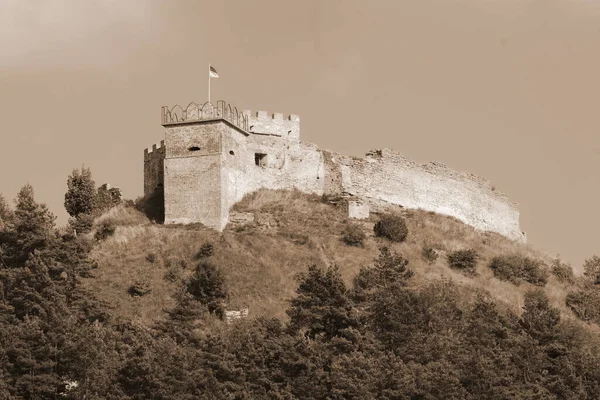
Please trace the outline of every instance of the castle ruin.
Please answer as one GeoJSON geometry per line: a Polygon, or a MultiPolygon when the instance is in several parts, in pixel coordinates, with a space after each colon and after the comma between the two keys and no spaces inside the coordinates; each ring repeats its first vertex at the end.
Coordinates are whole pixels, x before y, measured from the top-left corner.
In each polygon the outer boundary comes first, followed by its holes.
{"type": "Polygon", "coordinates": [[[336,195],[346,194],[355,196],[366,204],[383,202],[410,208],[418,208],[454,217],[480,230],[497,232],[513,240],[525,241],[525,234],[520,230],[518,206],[496,190],[487,180],[468,173],[454,171],[439,163],[418,164],[389,149],[370,150],[364,158],[351,157],[320,149],[316,145],[300,142],[300,121],[297,115],[284,116],[278,113],[269,115],[263,110],[254,114],[247,110],[240,110],[220,100],[216,105],[190,103],[185,109],[179,106],[162,108],[161,122],[165,129],[165,139],[157,146],[144,150],[144,194],[149,195],[161,185],[164,191],[165,223],[200,223],[220,231],[228,224],[230,207],[245,195],[261,188],[274,189],[296,189],[309,193],[336,195]]]}

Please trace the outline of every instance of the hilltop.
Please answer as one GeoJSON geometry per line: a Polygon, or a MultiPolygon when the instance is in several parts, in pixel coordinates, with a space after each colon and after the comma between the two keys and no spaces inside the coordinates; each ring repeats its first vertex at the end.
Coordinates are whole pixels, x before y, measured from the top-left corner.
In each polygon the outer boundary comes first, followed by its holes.
{"type": "Polygon", "coordinates": [[[250,316],[286,319],[285,311],[297,287],[296,277],[312,264],[324,269],[330,265],[337,265],[344,281],[349,287],[361,268],[371,266],[378,255],[380,247],[386,246],[407,258],[415,274],[409,285],[419,287],[443,277],[462,286],[486,291],[501,304],[517,314],[522,310],[525,292],[536,286],[525,282],[519,286],[496,278],[488,265],[494,257],[509,254],[517,254],[537,260],[549,271],[548,283],[543,287],[552,305],[560,309],[564,319],[576,318],[564,302],[572,285],[550,274],[551,267],[557,260],[527,244],[510,240],[499,234],[479,231],[454,218],[426,211],[390,206],[390,211],[405,218],[409,233],[405,242],[397,243],[374,236],[373,227],[380,213],[372,213],[367,220],[349,220],[342,201],[294,191],[276,191],[263,189],[248,195],[232,208],[234,219],[221,234],[200,224],[186,225],[162,225],[153,223],[135,208],[120,206],[101,216],[97,222],[109,221],[116,226],[114,235],[96,245],[91,255],[99,263],[91,278],[84,279],[84,284],[101,298],[114,305],[116,314],[148,323],[166,316],[164,309],[174,305],[172,297],[179,282],[191,273],[197,261],[196,256],[203,244],[211,244],[215,250],[210,260],[223,271],[228,287],[228,307],[233,310],[248,307],[250,316]],[[478,254],[476,273],[467,274],[449,267],[447,257],[452,251],[472,249],[478,254]],[[349,246],[343,242],[343,231],[350,224],[358,225],[367,236],[362,247],[349,246]],[[152,290],[146,295],[139,297],[127,296],[128,287],[144,281],[152,290]],[[424,257],[424,248],[438,255],[434,263],[424,257]],[[253,221],[236,221],[235,215],[252,215],[253,221]]]}

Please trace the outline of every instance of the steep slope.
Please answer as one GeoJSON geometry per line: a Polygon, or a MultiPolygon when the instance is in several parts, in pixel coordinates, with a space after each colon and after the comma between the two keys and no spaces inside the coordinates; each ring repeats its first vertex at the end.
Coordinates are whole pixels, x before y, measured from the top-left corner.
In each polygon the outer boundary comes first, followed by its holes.
{"type": "MultiPolygon", "coordinates": [[[[493,257],[515,253],[538,260],[548,268],[553,259],[528,245],[511,241],[497,234],[480,232],[454,219],[429,212],[394,207],[389,210],[405,217],[410,234],[402,244],[373,236],[373,226],[380,216],[374,214],[366,221],[349,221],[342,203],[291,191],[272,191],[262,190],[248,196],[234,206],[233,220],[221,234],[200,226],[156,225],[132,208],[120,207],[112,210],[96,222],[112,221],[117,227],[114,235],[96,245],[92,254],[99,264],[92,277],[84,279],[83,284],[100,298],[113,306],[116,315],[137,320],[145,324],[165,317],[165,311],[175,305],[173,296],[181,287],[182,280],[189,276],[196,263],[198,250],[205,244],[213,244],[211,260],[224,274],[228,288],[228,309],[234,310],[248,307],[250,316],[286,318],[285,311],[297,287],[296,275],[312,264],[323,267],[334,263],[338,266],[345,282],[349,286],[361,267],[372,265],[382,246],[388,246],[408,259],[416,275],[410,281],[411,285],[420,286],[442,277],[466,285],[487,291],[496,299],[518,315],[521,311],[525,292],[534,286],[525,282],[519,285],[497,279],[488,266],[493,257]],[[479,256],[475,275],[468,275],[448,267],[447,254],[460,249],[474,249],[479,256]],[[349,223],[357,223],[367,235],[363,247],[348,246],[342,240],[342,232],[349,223]],[[151,291],[142,296],[130,296],[127,291],[134,285],[142,286],[151,291]],[[423,249],[432,249],[438,256],[434,263],[423,258],[423,249]]],[[[576,319],[564,302],[570,286],[551,275],[544,289],[553,305],[561,310],[563,318],[576,319]]]]}

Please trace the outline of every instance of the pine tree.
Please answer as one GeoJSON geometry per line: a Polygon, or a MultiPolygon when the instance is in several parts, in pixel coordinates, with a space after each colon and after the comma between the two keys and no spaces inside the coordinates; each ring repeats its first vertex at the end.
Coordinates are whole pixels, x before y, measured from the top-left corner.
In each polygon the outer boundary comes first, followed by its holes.
{"type": "Polygon", "coordinates": [[[95,210],[96,191],[95,186],[90,169],[82,167],[81,171],[75,168],[72,173],[68,178],[67,184],[68,188],[65,198],[64,206],[69,215],[76,218],[83,214],[93,214],[95,210]]]}
{"type": "Polygon", "coordinates": [[[33,188],[30,184],[26,184],[19,192],[17,196],[14,214],[14,242],[10,257],[13,263],[23,264],[34,250],[41,250],[47,248],[52,243],[55,238],[54,231],[56,218],[48,209],[46,205],[35,201],[33,188]]]}
{"type": "Polygon", "coordinates": [[[310,265],[308,273],[300,276],[300,284],[296,291],[298,296],[291,300],[291,306],[286,312],[291,317],[290,325],[291,329],[296,331],[306,329],[309,337],[313,338],[322,335],[329,339],[339,335],[345,329],[355,326],[357,322],[352,302],[347,295],[347,290],[337,267],[333,266],[324,271],[320,269],[315,265],[310,265]]]}

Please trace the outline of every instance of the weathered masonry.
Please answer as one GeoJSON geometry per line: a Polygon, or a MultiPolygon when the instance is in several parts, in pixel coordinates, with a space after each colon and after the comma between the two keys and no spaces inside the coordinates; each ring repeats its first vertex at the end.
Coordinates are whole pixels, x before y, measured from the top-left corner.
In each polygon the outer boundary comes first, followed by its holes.
{"type": "Polygon", "coordinates": [[[253,114],[245,109],[240,111],[220,100],[216,105],[191,103],[184,109],[178,106],[162,109],[162,124],[165,128],[165,138],[160,144],[144,151],[144,194],[148,195],[161,185],[164,189],[165,223],[200,223],[221,231],[228,222],[229,209],[246,194],[261,188],[276,189],[296,188],[304,192],[322,194],[349,194],[358,197],[365,204],[375,201],[423,209],[455,217],[478,229],[497,232],[514,240],[525,241],[525,236],[519,225],[519,211],[517,205],[495,190],[489,182],[471,174],[454,171],[439,163],[417,164],[388,149],[370,151],[364,158],[354,158],[337,154],[300,141],[299,117],[295,115],[269,114],[262,110],[253,114]]]}

